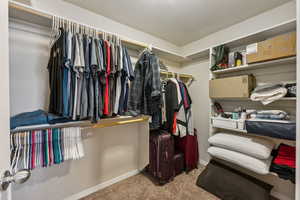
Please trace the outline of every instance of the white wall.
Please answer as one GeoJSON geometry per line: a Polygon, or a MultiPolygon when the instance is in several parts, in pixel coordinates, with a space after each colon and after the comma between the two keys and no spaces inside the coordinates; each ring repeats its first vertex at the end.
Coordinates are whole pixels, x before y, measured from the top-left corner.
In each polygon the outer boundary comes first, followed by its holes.
{"type": "MultiPolygon", "coordinates": [[[[8,52],[9,48],[8,43],[8,0],[0,0],[0,30],[1,34],[0,41],[1,46],[0,51],[0,69],[1,73],[0,86],[0,91],[1,95],[0,102],[0,147],[1,147],[0,152],[0,171],[1,177],[4,171],[9,169],[10,150],[9,145],[9,140],[10,142],[9,135],[9,67],[8,52]]],[[[0,192],[0,199],[2,200],[6,199],[8,193],[0,192]]]]}
{"type": "Polygon", "coordinates": [[[136,172],[139,168],[139,158],[141,153],[145,156],[147,156],[148,151],[143,150],[149,146],[141,147],[140,145],[139,136],[142,130],[148,132],[147,126],[149,125],[146,123],[132,124],[106,128],[88,129],[83,130],[82,134],[84,138],[83,143],[85,151],[85,156],[82,160],[67,161],[62,164],[47,168],[37,169],[32,171],[32,176],[29,181],[22,185],[13,184],[12,193],[12,200],[30,199],[35,200],[60,200],[64,199],[112,179],[120,176],[129,172],[136,172]]]}
{"type": "Polygon", "coordinates": [[[226,42],[249,34],[254,33],[260,30],[277,25],[296,18],[296,9],[295,0],[278,7],[248,19],[244,21],[214,33],[207,36],[182,47],[182,55],[189,55],[194,53],[200,50],[209,48],[226,42]]]}
{"type": "Polygon", "coordinates": [[[198,137],[199,151],[200,161],[205,162],[209,161],[209,157],[207,153],[208,143],[207,141],[209,136],[209,123],[210,103],[208,86],[209,76],[209,64],[207,60],[202,61],[197,61],[187,64],[178,71],[184,73],[192,74],[196,80],[189,88],[189,92],[191,96],[192,100],[192,108],[194,123],[195,128],[198,130],[198,137]]]}
{"type": "Polygon", "coordinates": [[[166,41],[146,33],[135,29],[125,25],[119,23],[103,16],[99,15],[85,9],[83,9],[72,4],[65,2],[61,0],[32,0],[31,2],[32,7],[60,16],[85,24],[96,27],[100,28],[102,30],[117,34],[124,37],[122,38],[127,38],[141,42],[144,42],[148,44],[152,44],[154,46],[173,52],[179,53],[180,49],[179,47],[166,41]]]}
{"type": "Polygon", "coordinates": [[[49,57],[49,38],[47,34],[50,30],[17,23],[10,23],[9,37],[10,53],[10,98],[10,112],[11,116],[23,112],[32,111],[38,109],[42,109],[47,110],[49,101],[49,87],[47,66],[49,57]],[[23,31],[25,30],[31,30],[29,31],[23,31]]]}

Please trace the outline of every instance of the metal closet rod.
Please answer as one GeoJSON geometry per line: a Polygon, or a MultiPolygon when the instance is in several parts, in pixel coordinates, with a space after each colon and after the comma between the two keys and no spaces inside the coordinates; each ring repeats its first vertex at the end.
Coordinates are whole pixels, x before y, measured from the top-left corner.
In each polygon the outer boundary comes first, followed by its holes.
{"type": "MultiPolygon", "coordinates": [[[[91,26],[78,22],[59,16],[56,16],[66,21],[72,22],[72,23],[76,24],[81,25],[87,28],[93,29],[97,31],[97,34],[101,34],[105,33],[113,35],[118,36],[121,38],[122,42],[133,45],[139,46],[143,48],[147,48],[152,49],[152,44],[148,44],[131,40],[125,39],[120,36],[117,34],[112,33],[104,31],[100,31],[95,27],[91,26]]],[[[52,20],[55,15],[51,15],[51,14],[40,11],[33,8],[29,6],[23,5],[17,2],[10,1],[9,3],[9,7],[17,10],[29,13],[34,15],[52,20]]]]}
{"type": "MultiPolygon", "coordinates": [[[[33,8],[29,6],[24,5],[17,2],[10,1],[9,3],[9,7],[14,9],[20,11],[32,14],[33,15],[35,15],[39,17],[45,18],[52,21],[55,15],[50,14],[33,8]]],[[[94,30],[97,31],[97,34],[101,34],[105,33],[113,35],[118,36],[118,34],[114,34],[109,32],[104,31],[100,31],[95,27],[94,27],[84,24],[58,16],[56,16],[64,20],[64,22],[66,21],[70,22],[74,24],[80,25],[94,30]]],[[[132,45],[138,46],[142,48],[147,48],[152,49],[152,44],[148,44],[131,40],[125,39],[120,36],[119,36],[121,39],[121,41],[127,44],[132,45]]],[[[190,78],[194,79],[192,75],[180,74],[180,77],[183,78],[190,78]]],[[[172,75],[170,73],[166,75],[172,75]]],[[[161,74],[166,74],[164,73],[163,73],[161,74]]]]}
{"type": "Polygon", "coordinates": [[[163,71],[162,71],[159,73],[169,76],[176,77],[177,75],[181,78],[186,78],[190,79],[193,78],[191,79],[195,78],[191,75],[189,74],[183,74],[175,72],[163,71]]]}

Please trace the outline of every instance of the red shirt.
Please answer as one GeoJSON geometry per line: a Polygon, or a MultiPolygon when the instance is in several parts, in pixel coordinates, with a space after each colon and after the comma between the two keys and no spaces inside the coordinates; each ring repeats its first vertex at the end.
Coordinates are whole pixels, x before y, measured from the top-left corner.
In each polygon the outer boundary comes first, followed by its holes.
{"type": "Polygon", "coordinates": [[[106,74],[106,83],[104,95],[104,108],[103,112],[105,115],[109,115],[109,78],[108,78],[111,72],[111,62],[110,55],[111,57],[110,52],[110,46],[108,41],[105,41],[105,46],[107,54],[107,59],[106,57],[107,61],[106,74]]]}

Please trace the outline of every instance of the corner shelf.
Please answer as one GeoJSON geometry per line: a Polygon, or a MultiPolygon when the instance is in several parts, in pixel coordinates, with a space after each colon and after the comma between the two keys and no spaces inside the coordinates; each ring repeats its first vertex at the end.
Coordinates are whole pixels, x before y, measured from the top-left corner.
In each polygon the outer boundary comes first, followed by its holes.
{"type": "Polygon", "coordinates": [[[256,63],[244,65],[242,66],[235,67],[219,70],[213,71],[212,73],[217,75],[222,74],[230,73],[235,72],[250,70],[252,70],[260,68],[271,67],[275,65],[286,64],[296,64],[296,56],[292,56],[294,57],[285,58],[274,60],[263,62],[256,63]]]}

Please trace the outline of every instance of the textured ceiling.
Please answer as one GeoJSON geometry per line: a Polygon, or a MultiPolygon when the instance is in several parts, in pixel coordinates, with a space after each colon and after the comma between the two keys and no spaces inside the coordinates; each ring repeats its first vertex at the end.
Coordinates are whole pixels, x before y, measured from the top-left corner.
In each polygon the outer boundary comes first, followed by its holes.
{"type": "Polygon", "coordinates": [[[182,46],[199,39],[219,30],[240,22],[246,19],[283,4],[291,0],[64,0],[76,5],[117,21],[165,40],[179,46],[182,46]]]}

